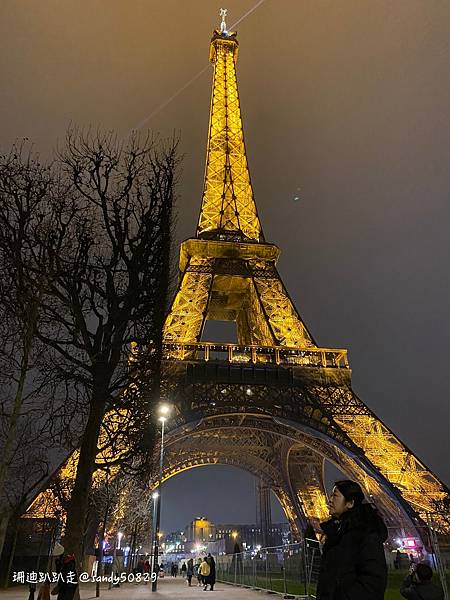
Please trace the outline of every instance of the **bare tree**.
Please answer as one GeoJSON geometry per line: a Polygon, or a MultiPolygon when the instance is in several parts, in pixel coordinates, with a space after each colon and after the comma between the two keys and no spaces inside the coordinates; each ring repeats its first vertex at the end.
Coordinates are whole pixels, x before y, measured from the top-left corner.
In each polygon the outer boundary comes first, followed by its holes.
{"type": "Polygon", "coordinates": [[[0,311],[6,325],[2,372],[9,391],[9,400],[3,405],[9,424],[3,446],[3,460],[0,464],[0,487],[13,458],[20,418],[26,398],[29,412],[40,410],[38,422],[46,423],[40,434],[42,442],[47,431],[56,432],[58,443],[78,451],[75,478],[64,491],[69,493],[64,543],[67,551],[74,552],[80,565],[89,494],[95,469],[122,466],[130,471],[136,468],[138,454],[149,457],[153,436],[150,415],[153,403],[159,398],[162,328],[168,293],[175,174],[178,160],[176,140],[165,142],[148,137],[141,140],[134,134],[127,145],[119,144],[112,133],[85,133],[71,129],[55,162],[47,167],[15,150],[0,161],[0,271],[4,277],[0,289],[0,311]],[[38,406],[36,401],[44,389],[52,406],[38,406]],[[134,346],[144,351],[131,355],[134,346]],[[68,426],[62,436],[60,424],[68,426]]]}
{"type": "Polygon", "coordinates": [[[57,434],[55,407],[49,392],[50,382],[42,370],[45,349],[37,334],[47,255],[44,248],[33,247],[32,240],[35,230],[42,223],[48,194],[52,184],[51,167],[41,165],[26,144],[22,143],[12,149],[10,153],[0,156],[0,416],[0,555],[2,550],[9,519],[17,512],[48,471],[48,458],[44,449],[52,445],[57,434]],[[30,275],[29,267],[37,261],[41,264],[42,276],[39,280],[30,275]]]}
{"type": "MultiPolygon", "coordinates": [[[[162,325],[167,304],[177,146],[176,141],[164,143],[148,137],[142,141],[134,134],[126,147],[119,144],[112,133],[94,134],[71,130],[58,157],[58,185],[54,187],[50,213],[42,226],[36,230],[34,245],[44,247],[49,256],[49,276],[45,281],[38,332],[39,339],[51,353],[54,379],[67,382],[77,391],[77,401],[86,416],[79,442],[79,457],[68,510],[64,542],[67,550],[74,552],[81,562],[84,527],[93,475],[99,455],[104,454],[100,464],[120,462],[131,466],[133,456],[151,442],[150,411],[159,394],[162,325]],[[138,360],[129,360],[132,343],[148,350],[138,360]],[[102,425],[107,437],[103,450],[98,448],[102,425]]],[[[37,265],[35,276],[39,278],[40,270],[37,265]]]]}

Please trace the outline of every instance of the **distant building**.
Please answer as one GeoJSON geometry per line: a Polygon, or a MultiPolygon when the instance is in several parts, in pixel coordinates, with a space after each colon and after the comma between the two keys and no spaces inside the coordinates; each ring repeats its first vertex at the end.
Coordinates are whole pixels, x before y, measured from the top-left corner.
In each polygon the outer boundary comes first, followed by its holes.
{"type": "Polygon", "coordinates": [[[185,536],[188,542],[190,542],[195,545],[203,545],[216,539],[216,528],[214,524],[205,517],[196,517],[185,529],[185,536]]]}
{"type": "MultiPolygon", "coordinates": [[[[238,542],[242,549],[249,548],[255,548],[263,545],[263,536],[261,531],[261,527],[255,524],[216,524],[216,540],[224,539],[226,540],[230,539],[234,542],[238,542]]],[[[290,530],[288,522],[279,524],[272,524],[270,528],[270,533],[271,545],[276,546],[283,545],[290,542],[290,530]]]]}
{"type": "MultiPolygon", "coordinates": [[[[164,550],[166,554],[176,555],[185,554],[198,554],[209,551],[216,554],[232,553],[237,542],[241,550],[252,549],[263,546],[263,536],[261,532],[261,527],[255,524],[215,524],[203,516],[195,519],[187,525],[183,532],[177,531],[167,534],[164,538],[164,550]]],[[[270,533],[271,545],[276,546],[285,545],[291,541],[289,524],[285,523],[271,524],[270,533]]]]}

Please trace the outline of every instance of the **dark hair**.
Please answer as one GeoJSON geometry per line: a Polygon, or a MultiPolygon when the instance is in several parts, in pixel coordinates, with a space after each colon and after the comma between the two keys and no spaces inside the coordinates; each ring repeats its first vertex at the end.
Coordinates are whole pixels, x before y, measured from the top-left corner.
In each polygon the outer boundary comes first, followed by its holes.
{"type": "Polygon", "coordinates": [[[425,563],[420,563],[416,565],[415,571],[420,581],[428,581],[432,579],[433,572],[429,565],[425,563]]]}
{"type": "Polygon", "coordinates": [[[344,528],[363,528],[369,531],[375,531],[383,542],[388,538],[388,532],[381,516],[375,506],[370,503],[365,502],[364,492],[359,484],[351,480],[341,480],[335,482],[335,486],[344,497],[346,501],[354,503],[353,507],[344,513],[341,518],[344,528]]]}
{"type": "Polygon", "coordinates": [[[361,505],[364,500],[364,494],[359,484],[351,480],[339,480],[341,481],[336,481],[334,485],[344,497],[346,501],[350,502],[353,501],[354,503],[354,507],[361,505]]]}

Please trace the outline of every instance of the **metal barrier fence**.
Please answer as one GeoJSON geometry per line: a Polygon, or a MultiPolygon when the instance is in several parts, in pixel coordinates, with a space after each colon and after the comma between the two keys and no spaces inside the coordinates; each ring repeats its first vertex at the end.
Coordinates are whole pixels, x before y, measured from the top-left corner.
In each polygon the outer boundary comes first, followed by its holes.
{"type": "Polygon", "coordinates": [[[218,556],[216,563],[216,575],[218,580],[238,585],[289,594],[304,598],[314,598],[320,562],[319,542],[307,539],[304,543],[293,544],[237,553],[230,555],[218,556]]]}
{"type": "MultiPolygon", "coordinates": [[[[248,551],[227,555],[218,556],[216,560],[216,576],[219,581],[256,589],[278,592],[284,595],[291,595],[309,600],[315,598],[321,558],[319,542],[307,539],[304,543],[300,543],[266,548],[262,548],[256,551],[248,551]]],[[[409,571],[408,554],[403,554],[405,564],[389,569],[388,584],[392,598],[400,598],[400,586],[409,571]]],[[[437,561],[438,546],[433,547],[433,553],[426,559],[436,572],[434,582],[441,585],[444,592],[444,599],[448,599],[448,583],[446,579],[447,573],[440,557],[437,561]]]]}

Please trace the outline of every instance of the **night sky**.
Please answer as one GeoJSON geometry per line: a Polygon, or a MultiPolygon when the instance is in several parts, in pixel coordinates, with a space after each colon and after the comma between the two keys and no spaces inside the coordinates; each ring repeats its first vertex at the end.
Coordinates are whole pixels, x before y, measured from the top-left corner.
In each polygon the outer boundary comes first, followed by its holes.
{"type": "MultiPolygon", "coordinates": [[[[321,346],[348,348],[355,391],[379,417],[447,483],[450,479],[449,451],[450,232],[450,5],[447,0],[266,0],[237,26],[240,51],[237,68],[249,163],[257,205],[266,239],[281,246],[280,273],[305,322],[321,346]]],[[[7,150],[16,138],[28,137],[45,157],[63,136],[69,123],[112,128],[122,137],[152,114],[146,125],[166,135],[179,132],[185,157],[179,191],[177,236],[182,239],[194,234],[201,199],[212,70],[208,69],[162,110],[158,109],[208,64],[209,41],[222,3],[215,0],[40,0],[1,0],[0,5],[0,150],[7,150]]],[[[225,467],[196,469],[171,480],[166,486],[163,531],[180,528],[199,513],[221,521],[253,521],[255,512],[252,477],[225,467]]],[[[255,6],[256,0],[227,0],[230,25],[255,6]]]]}

